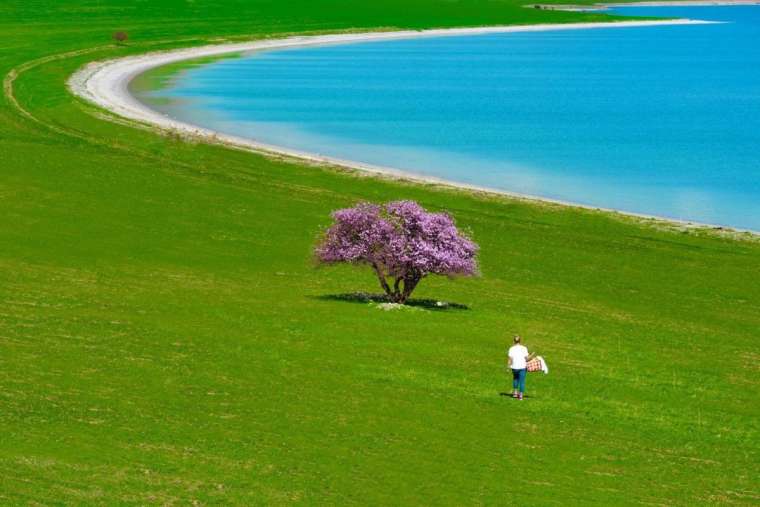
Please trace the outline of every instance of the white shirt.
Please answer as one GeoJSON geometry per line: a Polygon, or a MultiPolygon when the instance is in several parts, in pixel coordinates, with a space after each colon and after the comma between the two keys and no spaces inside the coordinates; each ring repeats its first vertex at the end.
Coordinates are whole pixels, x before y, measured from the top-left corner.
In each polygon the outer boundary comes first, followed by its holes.
{"type": "Polygon", "coordinates": [[[511,347],[508,352],[508,355],[512,360],[511,368],[517,370],[526,368],[527,365],[526,360],[529,355],[528,349],[524,346],[520,344],[516,344],[511,347]]]}

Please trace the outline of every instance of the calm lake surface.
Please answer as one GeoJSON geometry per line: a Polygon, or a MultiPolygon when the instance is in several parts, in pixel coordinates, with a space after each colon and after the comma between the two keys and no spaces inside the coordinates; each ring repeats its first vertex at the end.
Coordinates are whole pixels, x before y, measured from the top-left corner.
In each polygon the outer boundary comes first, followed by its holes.
{"type": "Polygon", "coordinates": [[[139,92],[138,97],[174,118],[274,145],[428,175],[458,182],[584,204],[760,231],[760,6],[627,8],[615,10],[624,14],[726,21],[726,24],[601,29],[415,39],[268,51],[189,68],[165,81],[163,88],[139,92]]]}

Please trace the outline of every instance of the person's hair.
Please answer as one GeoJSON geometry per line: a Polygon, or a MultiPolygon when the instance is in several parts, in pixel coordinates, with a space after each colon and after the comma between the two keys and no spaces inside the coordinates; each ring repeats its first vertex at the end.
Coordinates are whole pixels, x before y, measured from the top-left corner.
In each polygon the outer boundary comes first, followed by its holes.
{"type": "Polygon", "coordinates": [[[514,335],[513,340],[514,343],[516,344],[521,343],[521,339],[520,335],[514,335]]]}

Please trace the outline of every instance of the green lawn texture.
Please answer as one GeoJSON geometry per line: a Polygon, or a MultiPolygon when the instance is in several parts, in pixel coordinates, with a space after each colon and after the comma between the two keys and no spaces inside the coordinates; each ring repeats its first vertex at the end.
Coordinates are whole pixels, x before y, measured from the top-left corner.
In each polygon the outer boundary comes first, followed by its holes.
{"type": "Polygon", "coordinates": [[[66,77],[89,61],[167,48],[303,32],[604,20],[602,15],[526,9],[511,1],[384,0],[375,2],[325,1],[5,1],[0,4],[0,72],[4,79],[0,116],[0,505],[95,504],[568,505],[572,504],[633,505],[757,504],[760,499],[758,417],[760,413],[760,243],[751,237],[659,225],[610,214],[380,179],[182,140],[113,120],[66,92],[66,77]],[[364,200],[381,201],[413,198],[432,210],[448,209],[481,246],[482,278],[464,280],[428,279],[414,296],[463,304],[469,309],[384,311],[372,305],[332,297],[356,291],[379,292],[375,279],[366,268],[314,268],[309,251],[332,210],[364,200]],[[528,376],[528,399],[520,402],[498,395],[511,386],[503,365],[507,340],[516,332],[549,361],[551,374],[528,376]],[[112,45],[110,33],[122,29],[131,35],[127,46],[112,45]]]}

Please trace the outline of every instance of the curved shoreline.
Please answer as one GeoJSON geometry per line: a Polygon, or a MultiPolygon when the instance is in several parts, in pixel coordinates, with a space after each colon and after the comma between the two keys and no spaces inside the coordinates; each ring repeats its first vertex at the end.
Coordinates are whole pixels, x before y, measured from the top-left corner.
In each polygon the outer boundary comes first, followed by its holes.
{"type": "Polygon", "coordinates": [[[222,44],[150,53],[87,64],[72,75],[66,83],[72,93],[119,116],[167,130],[240,149],[295,158],[306,162],[339,167],[416,183],[435,184],[452,188],[611,213],[688,227],[722,230],[760,235],[759,231],[750,230],[601,207],[467,184],[435,177],[425,176],[402,170],[320,155],[263,143],[247,138],[227,134],[174,119],[149,107],[134,97],[128,90],[129,83],[137,76],[157,67],[180,61],[234,53],[309,46],[343,44],[374,41],[434,37],[522,32],[673,25],[714,24],[719,22],[684,19],[668,20],[626,21],[606,23],[580,23],[421,30],[417,31],[372,32],[311,36],[297,36],[278,39],[268,39],[239,43],[222,44]]]}

